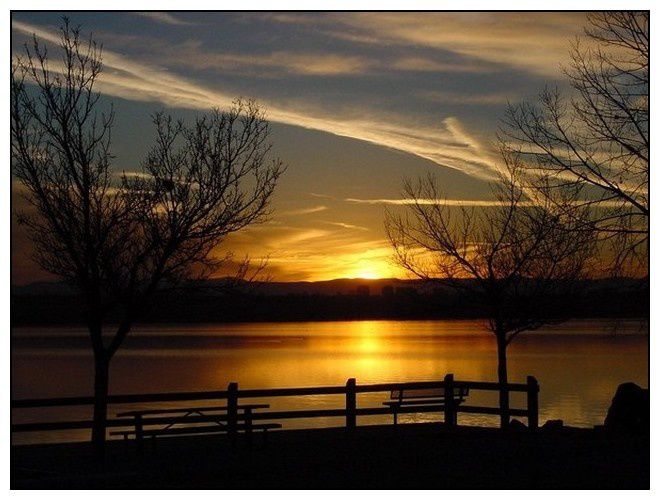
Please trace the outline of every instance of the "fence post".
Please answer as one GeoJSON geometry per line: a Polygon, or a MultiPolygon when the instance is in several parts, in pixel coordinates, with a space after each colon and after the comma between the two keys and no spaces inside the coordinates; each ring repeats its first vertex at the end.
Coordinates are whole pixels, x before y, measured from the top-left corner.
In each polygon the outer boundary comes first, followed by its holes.
{"type": "Polygon", "coordinates": [[[141,414],[137,413],[134,417],[135,421],[136,445],[138,453],[142,453],[143,449],[143,440],[144,432],[142,418],[141,414]]]}
{"type": "Polygon", "coordinates": [[[527,401],[528,423],[529,430],[536,430],[538,427],[539,412],[538,414],[538,402],[539,384],[535,377],[531,376],[527,376],[527,401]]]}
{"type": "Polygon", "coordinates": [[[234,441],[237,433],[238,415],[238,383],[233,382],[228,385],[227,406],[228,429],[232,442],[234,441]]]}
{"type": "Polygon", "coordinates": [[[346,426],[348,429],[352,429],[356,427],[356,378],[348,378],[346,385],[346,426]]]}
{"type": "Polygon", "coordinates": [[[454,378],[453,374],[446,374],[444,378],[444,385],[445,413],[444,417],[445,421],[445,425],[452,426],[456,425],[456,412],[454,404],[454,378]]]}

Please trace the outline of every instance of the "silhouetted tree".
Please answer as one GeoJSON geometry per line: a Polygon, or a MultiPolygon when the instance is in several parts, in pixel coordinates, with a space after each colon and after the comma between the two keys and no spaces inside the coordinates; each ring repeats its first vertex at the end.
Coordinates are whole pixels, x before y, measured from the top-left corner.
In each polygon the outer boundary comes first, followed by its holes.
{"type": "Polygon", "coordinates": [[[575,41],[571,53],[571,64],[564,70],[572,91],[568,98],[556,89],[547,89],[541,93],[538,103],[525,103],[509,106],[502,133],[510,149],[524,155],[528,173],[526,181],[530,188],[553,202],[567,214],[581,217],[582,226],[594,231],[614,249],[615,259],[613,270],[618,271],[623,266],[646,266],[650,209],[649,202],[649,12],[600,12],[588,14],[589,27],[585,30],[586,42],[575,41]],[[590,209],[576,211],[574,207],[586,207],[590,209]]]}
{"type": "MultiPolygon", "coordinates": [[[[94,89],[102,69],[102,49],[92,40],[82,41],[79,29],[71,27],[66,19],[61,29],[62,64],[49,60],[46,48],[34,38],[30,46],[25,45],[25,56],[16,60],[12,70],[12,168],[32,209],[18,218],[28,229],[35,248],[35,258],[42,268],[71,284],[81,293],[95,361],[93,442],[98,453],[103,454],[106,432],[109,363],[129,332],[134,321],[162,285],[172,286],[185,280],[204,277],[225,261],[212,253],[226,236],[268,216],[268,204],[283,167],[279,160],[270,159],[269,126],[263,114],[254,103],[237,101],[228,113],[216,110],[188,125],[163,114],[155,115],[156,141],[138,173],[115,173],[111,170],[110,135],[114,114],[97,111],[100,95],[94,89]],[[118,327],[111,329],[104,324],[110,310],[120,318],[118,327]]],[[[239,274],[245,274],[247,265],[240,265],[239,274]]]]}
{"type": "MultiPolygon", "coordinates": [[[[411,201],[403,214],[388,211],[386,215],[386,230],[398,263],[421,279],[451,286],[469,296],[470,303],[482,304],[484,314],[488,319],[488,328],[496,338],[499,384],[507,384],[507,347],[521,332],[534,330],[546,324],[567,320],[560,305],[577,292],[591,253],[591,244],[586,232],[573,233],[574,219],[566,217],[541,200],[532,200],[526,197],[517,180],[521,168],[518,156],[505,155],[506,170],[493,186],[494,201],[491,207],[448,206],[443,200],[437,182],[430,176],[415,183],[406,182],[404,196],[411,201]]],[[[501,426],[509,423],[509,391],[500,389],[501,426]]]]}

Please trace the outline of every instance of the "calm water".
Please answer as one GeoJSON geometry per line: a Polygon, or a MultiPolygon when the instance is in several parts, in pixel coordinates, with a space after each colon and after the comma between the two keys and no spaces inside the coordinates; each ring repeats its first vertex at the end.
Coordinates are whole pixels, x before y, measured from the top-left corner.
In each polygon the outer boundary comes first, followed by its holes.
{"type": "MultiPolygon", "coordinates": [[[[442,379],[446,373],[454,373],[456,379],[495,381],[496,377],[495,345],[492,336],[485,331],[481,321],[376,321],[148,326],[137,328],[113,360],[111,368],[111,393],[223,390],[231,380],[238,382],[240,388],[262,388],[341,385],[352,376],[360,383],[400,382],[442,379]]],[[[524,382],[527,375],[535,375],[540,384],[540,420],[561,418],[568,425],[587,426],[601,424],[618,383],[629,381],[648,387],[648,338],[645,328],[635,321],[588,320],[574,322],[518,336],[509,349],[509,374],[511,382],[524,382]]],[[[92,361],[89,342],[83,329],[63,328],[17,328],[12,330],[12,398],[88,395],[92,390],[92,361]]],[[[342,396],[317,396],[280,399],[268,401],[273,409],[342,407],[342,396]]],[[[61,418],[83,418],[88,416],[84,408],[13,411],[13,422],[61,418]]],[[[14,436],[14,442],[87,439],[87,432],[57,432],[47,436],[36,433],[14,436]]],[[[308,427],[322,425],[341,425],[342,419],[286,420],[285,427],[308,427]]],[[[459,414],[459,424],[496,425],[492,417],[459,414]]],[[[388,394],[362,394],[357,402],[361,406],[380,406],[388,394]]],[[[474,392],[469,397],[470,404],[496,404],[496,394],[474,392]]],[[[440,419],[437,414],[403,416],[402,421],[425,421],[440,419]]],[[[390,421],[384,417],[362,417],[357,421],[364,424],[390,421]]],[[[110,410],[111,415],[131,405],[114,405],[110,410]]],[[[524,407],[524,400],[514,397],[513,404],[524,407]]]]}

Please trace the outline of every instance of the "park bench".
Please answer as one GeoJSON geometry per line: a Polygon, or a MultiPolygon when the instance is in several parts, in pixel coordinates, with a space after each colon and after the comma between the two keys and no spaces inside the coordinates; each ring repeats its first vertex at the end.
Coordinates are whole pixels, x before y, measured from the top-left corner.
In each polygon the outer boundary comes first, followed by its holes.
{"type": "MultiPolygon", "coordinates": [[[[420,409],[420,412],[425,411],[443,411],[446,403],[445,388],[415,389],[393,389],[390,394],[390,400],[383,402],[383,405],[391,408],[393,415],[393,422],[396,426],[398,422],[398,414],[402,408],[410,408],[415,407],[420,409]]],[[[469,389],[462,387],[455,387],[452,391],[452,404],[457,407],[460,403],[464,402],[469,393],[469,389]]]]}
{"type": "Polygon", "coordinates": [[[149,437],[153,440],[157,437],[162,436],[231,433],[243,432],[250,442],[253,431],[262,431],[265,441],[267,430],[282,428],[280,423],[261,423],[255,424],[252,419],[252,410],[269,408],[269,404],[235,405],[236,413],[234,425],[229,424],[228,406],[162,409],[134,410],[117,414],[118,417],[134,417],[134,428],[130,430],[111,431],[110,436],[123,436],[124,440],[134,437],[139,447],[143,439],[149,437]],[[145,428],[145,426],[161,425],[158,427],[145,428]]]}

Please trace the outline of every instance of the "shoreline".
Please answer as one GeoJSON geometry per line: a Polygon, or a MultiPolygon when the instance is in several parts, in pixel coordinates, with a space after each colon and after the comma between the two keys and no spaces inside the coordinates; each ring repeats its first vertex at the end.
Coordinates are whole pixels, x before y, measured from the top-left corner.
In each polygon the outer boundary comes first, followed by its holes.
{"type": "Polygon", "coordinates": [[[234,450],[225,435],[166,438],[157,439],[154,448],[147,442],[142,456],[136,453],[133,442],[111,441],[108,446],[107,465],[102,471],[93,465],[89,443],[15,445],[11,447],[11,489],[37,488],[198,488],[305,489],[309,488],[390,489],[501,488],[648,489],[650,482],[650,443],[648,435],[610,434],[601,429],[565,428],[553,430],[541,429],[537,432],[461,426],[452,430],[436,424],[375,425],[358,427],[351,432],[344,428],[332,428],[276,431],[269,433],[266,442],[256,433],[251,448],[241,435],[234,450]]]}
{"type": "MultiPolygon", "coordinates": [[[[165,322],[153,321],[136,321],[133,328],[138,330],[143,329],[170,327],[178,327],[189,325],[198,328],[227,325],[244,325],[253,324],[258,325],[275,324],[279,325],[288,323],[298,325],[308,323],[341,323],[364,322],[396,322],[415,323],[436,322],[445,321],[454,323],[461,322],[467,323],[488,321],[487,317],[479,316],[471,317],[448,316],[444,317],[402,318],[381,317],[369,318],[360,317],[356,318],[298,319],[282,319],[278,320],[260,319],[245,321],[240,320],[211,321],[207,320],[189,321],[169,321],[165,322]]],[[[560,329],[575,323],[587,323],[593,321],[605,322],[614,324],[619,323],[641,323],[648,324],[649,316],[585,316],[583,317],[575,317],[554,325],[547,325],[548,329],[560,329]]],[[[87,326],[83,323],[22,323],[12,324],[12,329],[22,329],[26,330],[36,328],[67,329],[65,328],[80,329],[87,333],[87,326]]],[[[108,323],[107,328],[113,328],[119,325],[114,323],[108,323]]],[[[645,335],[649,334],[648,330],[634,334],[645,335]]],[[[537,330],[529,333],[536,334],[537,330]]],[[[485,328],[483,332],[489,332],[485,328]]]]}

